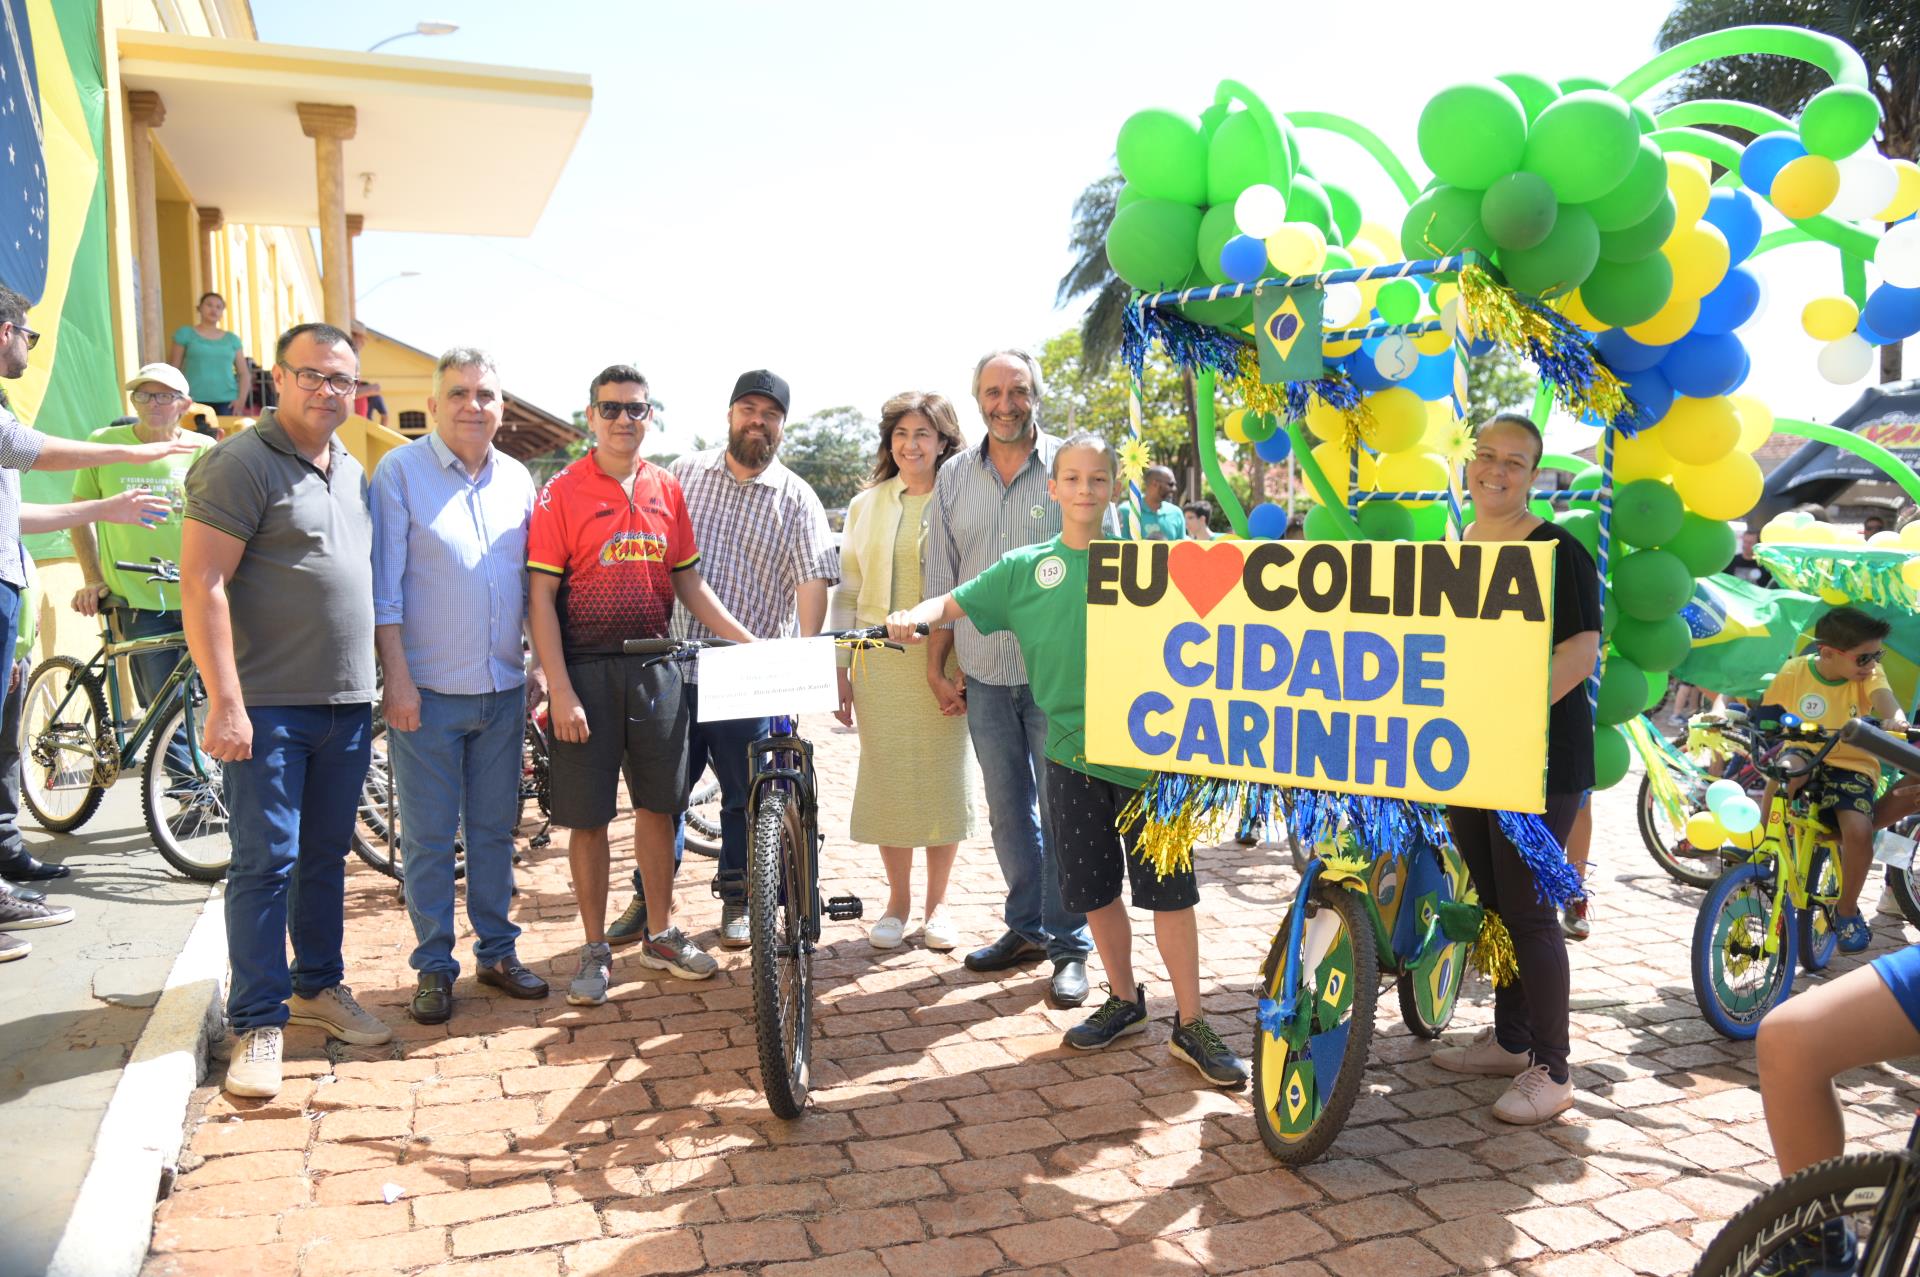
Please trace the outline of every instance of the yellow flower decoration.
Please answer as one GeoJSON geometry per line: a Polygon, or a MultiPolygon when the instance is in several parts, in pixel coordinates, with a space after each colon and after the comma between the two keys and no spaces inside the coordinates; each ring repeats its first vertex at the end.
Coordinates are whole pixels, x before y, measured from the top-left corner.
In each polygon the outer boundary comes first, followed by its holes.
{"type": "Polygon", "coordinates": [[[1445,458],[1451,471],[1472,460],[1475,444],[1473,432],[1464,420],[1456,419],[1451,427],[1439,434],[1437,451],[1445,458]]]}
{"type": "Polygon", "coordinates": [[[1144,442],[1136,438],[1130,438],[1121,445],[1118,454],[1119,478],[1122,485],[1128,488],[1138,483],[1151,462],[1151,457],[1144,442]]]}

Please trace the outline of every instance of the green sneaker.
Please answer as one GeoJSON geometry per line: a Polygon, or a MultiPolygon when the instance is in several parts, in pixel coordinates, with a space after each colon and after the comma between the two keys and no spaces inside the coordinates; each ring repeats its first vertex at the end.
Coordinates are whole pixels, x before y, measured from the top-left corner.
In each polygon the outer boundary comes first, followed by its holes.
{"type": "Polygon", "coordinates": [[[1234,1089],[1243,1087],[1249,1079],[1249,1065],[1234,1053],[1202,1018],[1184,1023],[1177,1022],[1169,1044],[1169,1051],[1172,1056],[1189,1064],[1214,1086],[1234,1089]]]}
{"type": "Polygon", "coordinates": [[[637,892],[624,912],[606,929],[605,938],[608,945],[622,945],[645,939],[647,910],[644,897],[637,892]]]}
{"type": "Polygon", "coordinates": [[[1090,1017],[1067,1031],[1064,1036],[1065,1043],[1077,1049],[1092,1050],[1105,1047],[1118,1037],[1143,1030],[1147,1020],[1144,985],[1136,985],[1136,1000],[1128,1001],[1114,996],[1109,985],[1101,984],[1108,996],[1090,1017]]]}

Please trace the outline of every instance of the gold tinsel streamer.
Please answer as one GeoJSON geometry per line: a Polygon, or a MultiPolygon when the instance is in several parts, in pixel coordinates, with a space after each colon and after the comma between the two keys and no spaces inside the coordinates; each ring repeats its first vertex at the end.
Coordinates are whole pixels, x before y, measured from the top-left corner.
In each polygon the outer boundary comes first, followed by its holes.
{"type": "Polygon", "coordinates": [[[1468,956],[1469,962],[1490,979],[1495,988],[1499,988],[1518,978],[1517,958],[1510,933],[1498,914],[1490,909],[1483,916],[1480,931],[1468,956]]]}
{"type": "Polygon", "coordinates": [[[1250,411],[1271,414],[1285,422],[1288,416],[1284,386],[1260,382],[1257,375],[1244,372],[1223,387],[1229,398],[1241,403],[1250,411]]]}
{"type": "Polygon", "coordinates": [[[1141,827],[1134,854],[1143,862],[1152,866],[1160,879],[1193,868],[1193,846],[1214,844],[1223,840],[1235,812],[1234,803],[1202,803],[1197,795],[1190,795],[1170,820],[1146,817],[1147,789],[1142,788],[1128,803],[1118,818],[1117,827],[1124,832],[1138,823],[1141,827]]]}
{"type": "Polygon", "coordinates": [[[1490,339],[1532,364],[1554,388],[1555,397],[1562,407],[1577,417],[1591,412],[1600,421],[1612,422],[1618,414],[1632,406],[1618,377],[1600,361],[1591,360],[1592,378],[1584,387],[1555,377],[1533,357],[1534,344],[1548,353],[1549,361],[1561,355],[1569,340],[1579,340],[1554,326],[1543,313],[1520,303],[1514,291],[1498,283],[1481,267],[1469,264],[1459,272],[1460,301],[1464,313],[1463,324],[1472,336],[1490,339]]]}

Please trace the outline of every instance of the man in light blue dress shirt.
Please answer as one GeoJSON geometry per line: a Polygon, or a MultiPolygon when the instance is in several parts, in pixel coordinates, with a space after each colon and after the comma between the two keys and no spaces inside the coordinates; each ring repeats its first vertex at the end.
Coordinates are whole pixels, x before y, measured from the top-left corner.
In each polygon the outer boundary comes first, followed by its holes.
{"type": "Polygon", "coordinates": [[[525,467],[491,445],[502,421],[503,401],[496,367],[484,352],[459,347],[441,356],[435,375],[431,434],[388,453],[372,479],[376,645],[384,674],[383,709],[398,808],[407,905],[417,938],[410,965],[420,974],[410,1013],[419,1023],[445,1023],[453,1011],[452,988],[461,966],[454,952],[455,831],[464,834],[468,915],[473,926],[478,980],[518,998],[544,998],[549,986],[519,962],[515,948],[519,930],[509,918],[514,830],[518,820],[526,686],[521,643],[526,613],[526,536],[537,491],[525,467]]]}

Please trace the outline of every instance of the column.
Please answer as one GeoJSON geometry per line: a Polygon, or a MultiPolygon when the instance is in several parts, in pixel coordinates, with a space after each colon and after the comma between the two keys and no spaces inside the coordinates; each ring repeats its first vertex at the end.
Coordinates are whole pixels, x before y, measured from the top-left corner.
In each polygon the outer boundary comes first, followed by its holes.
{"type": "Polygon", "coordinates": [[[355,135],[357,118],[354,106],[299,103],[297,109],[303,133],[315,141],[317,210],[321,247],[325,322],[349,330],[352,320],[350,245],[345,208],[343,143],[355,135]]]}
{"type": "MultiPolygon", "coordinates": [[[[199,207],[197,211],[201,260],[201,286],[203,292],[220,292],[217,235],[224,225],[223,213],[219,208],[199,207]]],[[[229,306],[233,305],[234,299],[228,297],[229,306]]]]}
{"type": "Polygon", "coordinates": [[[155,179],[150,130],[164,123],[165,106],[156,92],[135,89],[127,94],[129,129],[128,146],[135,231],[135,245],[139,295],[139,340],[142,363],[162,361],[167,353],[159,256],[160,252],[155,179]]]}
{"type": "Polygon", "coordinates": [[[360,235],[364,227],[364,214],[347,214],[346,221],[348,238],[347,273],[350,300],[352,304],[354,318],[357,323],[357,264],[355,259],[356,249],[354,242],[360,235]]]}

